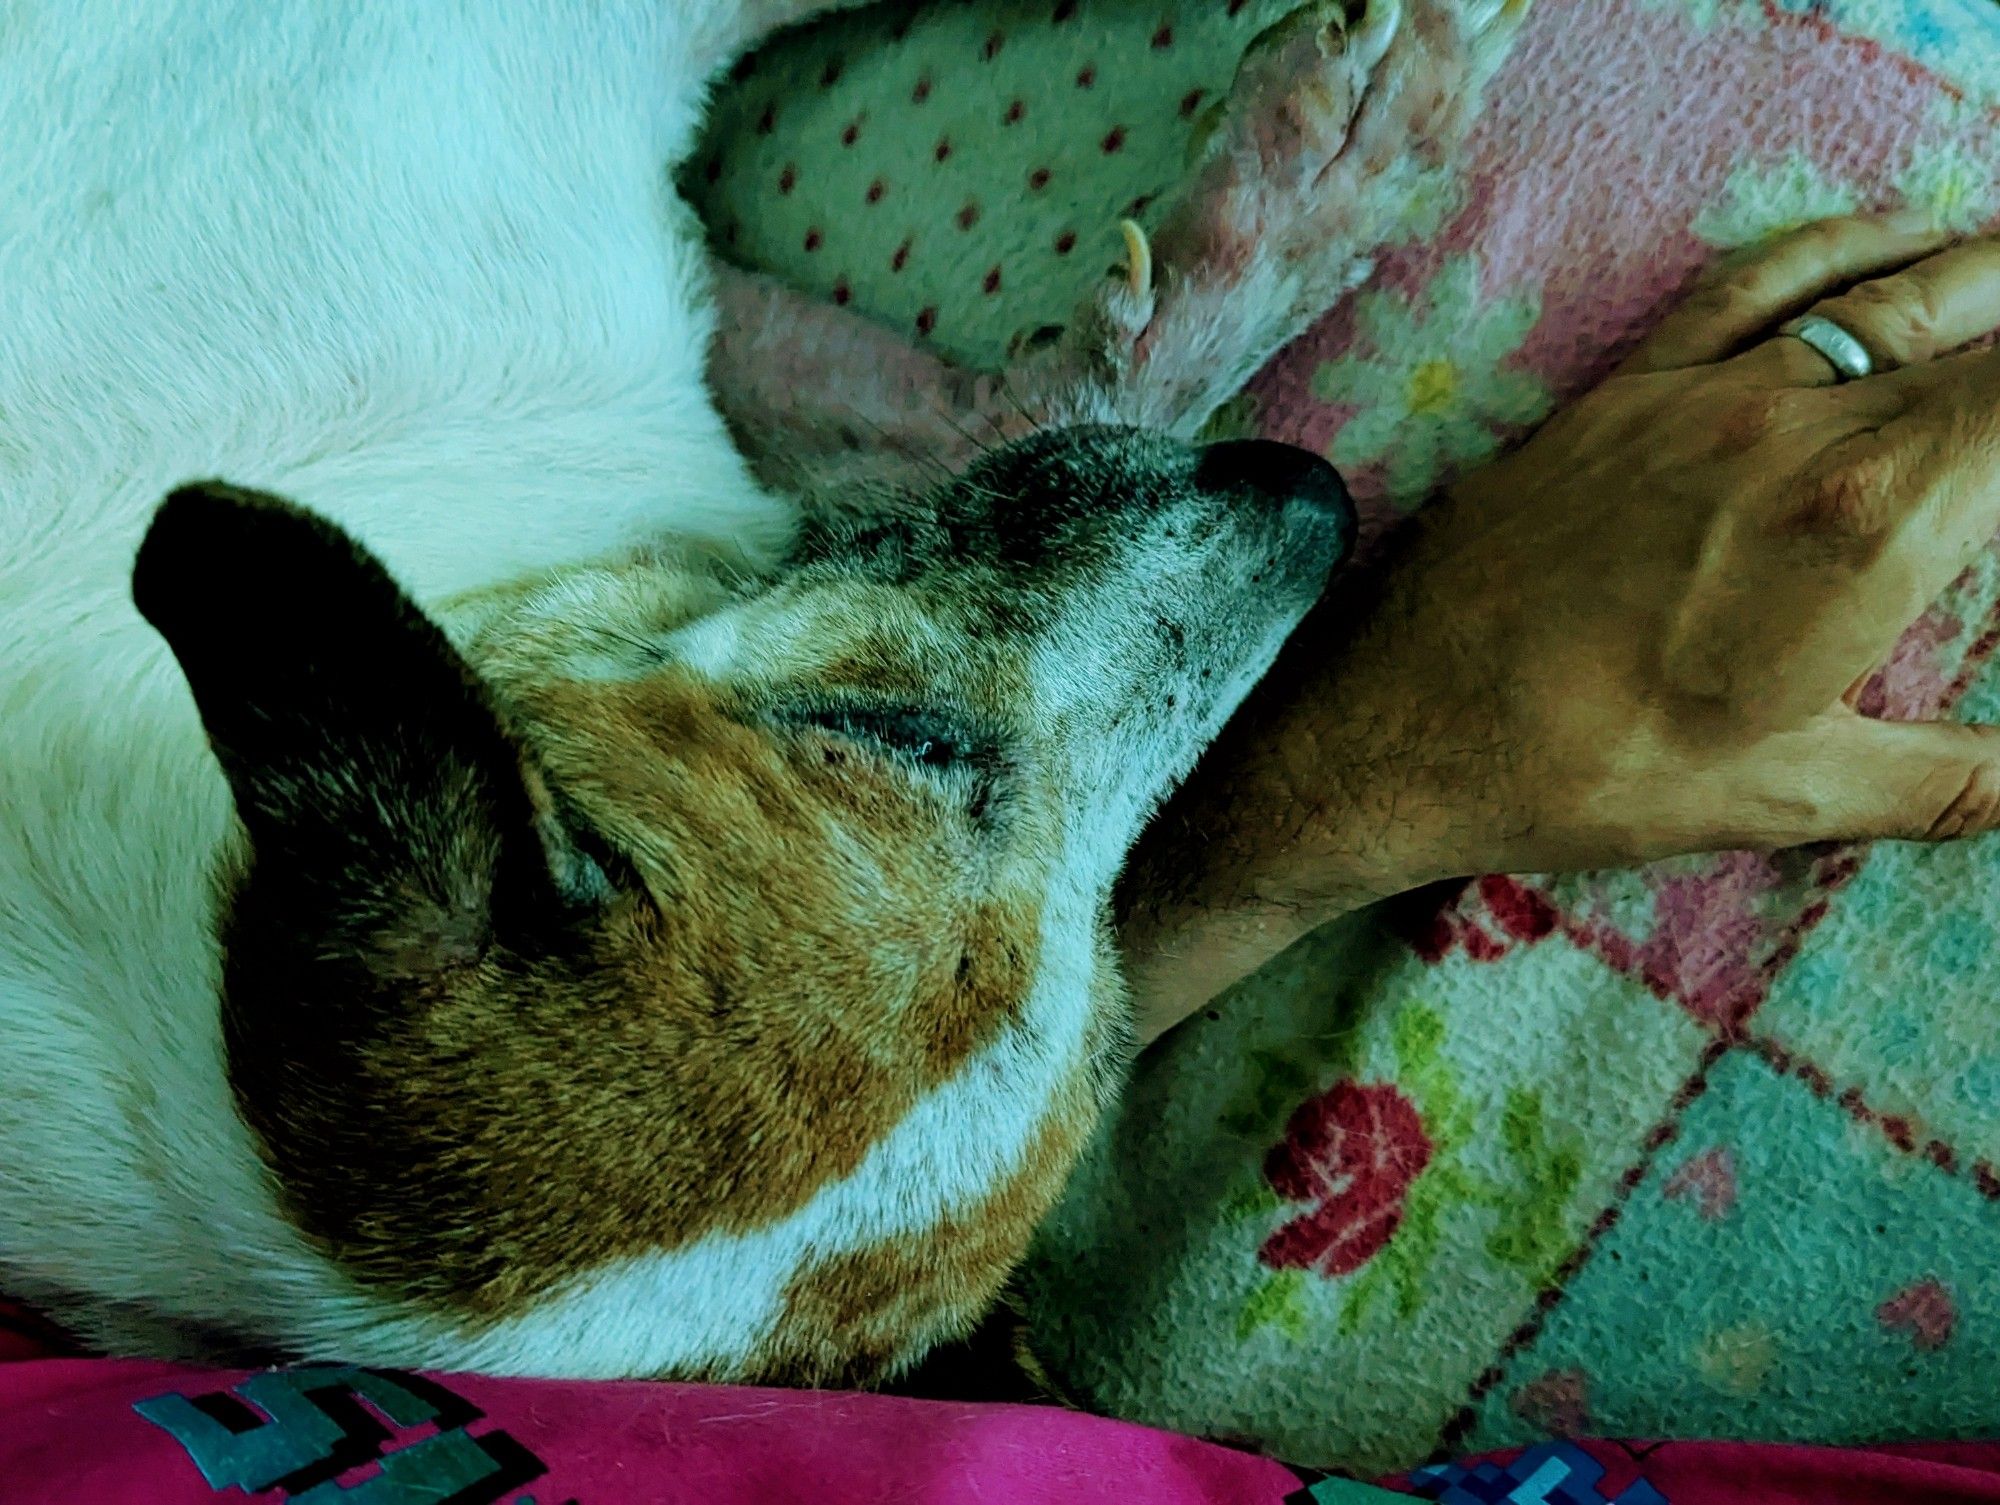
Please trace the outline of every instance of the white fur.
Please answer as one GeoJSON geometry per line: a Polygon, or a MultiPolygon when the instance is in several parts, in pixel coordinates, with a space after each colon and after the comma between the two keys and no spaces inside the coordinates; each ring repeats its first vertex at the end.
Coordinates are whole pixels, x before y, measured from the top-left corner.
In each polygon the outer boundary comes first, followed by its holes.
{"type": "MultiPolygon", "coordinates": [[[[593,1272],[498,1325],[465,1329],[346,1280],[288,1222],[229,1090],[219,1024],[214,873],[233,828],[231,801],[176,664],[128,599],[132,559],[155,504],[175,484],[212,475],[293,497],[348,528],[426,604],[651,542],[762,561],[790,532],[794,509],[753,484],[703,389],[711,317],[698,231],[666,175],[692,137],[708,76],[743,35],[741,0],[373,0],[273,6],[266,0],[69,0],[65,6],[0,15],[0,722],[0,1288],[52,1307],[116,1350],[195,1355],[207,1324],[324,1357],[544,1374],[739,1373],[779,1314],[786,1282],[821,1256],[931,1229],[1004,1183],[1092,1031],[1102,895],[1147,806],[1212,734],[1305,605],[1253,591],[1254,550],[1221,575],[1172,530],[1052,633],[1030,674],[1034,707],[1081,747],[1032,993],[1008,1029],[900,1122],[853,1173],[777,1224],[593,1272]],[[1214,683],[1187,661],[1152,684],[1134,645],[1152,633],[1160,592],[1204,583],[1214,683]]],[[[799,634],[749,635],[727,612],[677,635],[676,655],[697,668],[794,650],[799,634]]],[[[589,593],[573,584],[524,609],[588,613],[589,593]]],[[[454,625],[478,632],[477,601],[454,625]]]]}
{"type": "MultiPolygon", "coordinates": [[[[357,1354],[448,1362],[468,1352],[350,1287],[283,1220],[224,1081],[209,873],[231,826],[230,800],[169,651],[129,605],[130,563],[152,509],[173,484],[213,475],[293,496],[351,529],[423,600],[611,551],[666,530],[757,553],[785,535],[791,509],[753,486],[702,389],[708,322],[700,242],[665,173],[689,141],[734,8],[729,0],[272,5],[265,0],[71,0],[0,15],[0,643],[0,1287],[34,1299],[69,1289],[152,1306],[179,1321],[257,1322],[288,1337],[352,1337],[357,1354]]],[[[506,1368],[573,1371],[580,1327],[593,1326],[598,1365],[630,1371],[677,1358],[666,1348],[604,1353],[609,1326],[587,1316],[630,1299],[612,1283],[480,1349],[506,1368]]],[[[110,1345],[174,1353],[185,1339],[100,1308],[89,1326],[110,1345]]],[[[739,1337],[764,1309],[748,1294],[726,1318],[739,1337]]],[[[633,1278],[662,1290],[667,1264],[633,1278]]]]}

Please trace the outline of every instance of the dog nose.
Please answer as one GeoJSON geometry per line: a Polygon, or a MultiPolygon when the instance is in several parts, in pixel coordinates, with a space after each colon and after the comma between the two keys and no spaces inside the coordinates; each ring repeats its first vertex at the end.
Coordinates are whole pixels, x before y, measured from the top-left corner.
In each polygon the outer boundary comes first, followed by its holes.
{"type": "Polygon", "coordinates": [[[1326,459],[1310,451],[1277,441],[1249,439],[1219,442],[1205,447],[1197,462],[1194,480],[1202,489],[1228,493],[1247,493],[1274,505],[1301,504],[1331,515],[1340,525],[1344,539],[1351,539],[1357,523],[1351,496],[1337,471],[1326,459]]]}

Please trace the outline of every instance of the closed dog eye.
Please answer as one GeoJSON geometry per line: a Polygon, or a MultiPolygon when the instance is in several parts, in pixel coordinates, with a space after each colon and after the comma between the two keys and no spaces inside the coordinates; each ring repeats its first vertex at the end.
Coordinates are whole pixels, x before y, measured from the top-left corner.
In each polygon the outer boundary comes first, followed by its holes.
{"type": "Polygon", "coordinates": [[[905,705],[860,702],[791,706],[774,713],[774,719],[797,730],[818,734],[822,739],[825,762],[838,765],[852,751],[903,767],[956,800],[978,828],[993,827],[1002,789],[1001,773],[1006,764],[997,735],[973,730],[968,720],[946,711],[905,705]]]}
{"type": "Polygon", "coordinates": [[[934,710],[904,706],[861,705],[816,706],[801,708],[789,718],[797,725],[815,728],[890,754],[899,760],[930,769],[945,770],[966,767],[990,770],[999,760],[993,739],[975,734],[949,715],[934,710]]]}

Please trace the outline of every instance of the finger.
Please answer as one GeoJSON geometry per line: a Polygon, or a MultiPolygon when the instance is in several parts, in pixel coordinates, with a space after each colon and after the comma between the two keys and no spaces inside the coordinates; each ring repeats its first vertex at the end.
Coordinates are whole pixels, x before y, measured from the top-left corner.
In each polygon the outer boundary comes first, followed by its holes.
{"type": "Polygon", "coordinates": [[[1879,682],[1886,666],[1878,663],[1857,675],[1842,694],[1841,703],[1850,709],[1867,714],[1876,709],[1875,702],[1880,699],[1879,682]]]}
{"type": "Polygon", "coordinates": [[[1873,539],[1893,544],[1883,560],[1899,559],[1926,600],[1957,574],[2000,529],[2000,350],[1983,350],[1948,357],[1850,386],[1852,413],[1872,416],[1874,426],[1825,451],[1801,482],[1796,494],[1815,509],[1812,520],[1830,529],[1844,520],[1851,534],[1865,543],[1873,539]]]}
{"type": "Polygon", "coordinates": [[[1971,414],[1983,416],[1991,413],[2000,397],[2000,347],[1986,347],[1944,355],[1927,362],[1908,366],[1857,385],[1894,402],[1884,404],[1885,410],[1910,419],[1913,426],[1931,432],[1971,414]]]}
{"type": "MultiPolygon", "coordinates": [[[[2000,323],[2000,240],[1984,239],[1952,247],[1889,276],[1860,282],[1815,304],[1810,311],[1831,321],[1858,339],[1877,371],[1888,372],[1920,365],[1992,332],[2000,323]]],[[[1831,363],[1799,339],[1777,335],[1732,363],[1780,385],[1830,385],[1838,376],[1831,363]]]]}
{"type": "Polygon", "coordinates": [[[1618,375],[1680,369],[1723,360],[1783,320],[1853,280],[1903,266],[1949,243],[1950,235],[1921,214],[1906,212],[1894,215],[1831,219],[1793,231],[1747,260],[1722,265],[1703,277],[1687,296],[1619,366],[1618,375]]]}
{"type": "Polygon", "coordinates": [[[1741,821],[1748,844],[1769,849],[1821,841],[1883,839],[1938,841],[1971,836],[2000,828],[2000,727],[1939,722],[1885,723],[1836,709],[1807,731],[1793,734],[1771,752],[1756,781],[1761,786],[1741,821]]]}

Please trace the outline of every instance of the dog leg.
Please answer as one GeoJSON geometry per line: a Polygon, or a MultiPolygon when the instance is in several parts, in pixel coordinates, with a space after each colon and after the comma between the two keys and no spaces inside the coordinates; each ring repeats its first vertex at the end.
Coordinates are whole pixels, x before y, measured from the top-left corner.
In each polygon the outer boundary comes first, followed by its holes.
{"type": "Polygon", "coordinates": [[[1370,273],[1369,253],[1396,239],[1419,173],[1442,165],[1465,137],[1485,83],[1499,68],[1529,0],[1320,0],[1276,23],[1247,51],[1232,92],[1208,122],[1189,181],[1154,238],[1126,223],[1127,261],[1086,304],[1049,353],[1026,361],[1014,381],[1059,419],[1127,422],[1189,435],[1285,345],[1370,273]]]}
{"type": "Polygon", "coordinates": [[[1190,179],[1154,238],[1126,223],[1127,262],[1087,299],[1071,323],[997,373],[968,372],[914,348],[882,325],[719,262],[714,273],[722,315],[709,369],[718,403],[762,478],[807,494],[866,484],[919,485],[992,445],[1052,422],[1126,422],[1189,436],[1272,356],[1370,272],[1369,253],[1395,239],[1420,172],[1440,166],[1463,140],[1484,85],[1502,62],[1530,0],[1317,0],[1270,28],[1246,54],[1231,95],[1205,124],[1190,179]]]}
{"type": "Polygon", "coordinates": [[[718,407],[760,480],[796,495],[831,496],[876,486],[919,490],[960,469],[982,449],[1031,431],[1043,415],[1012,399],[1006,375],[965,370],[916,347],[882,324],[763,276],[717,261],[711,268],[719,319],[707,369],[718,407]]]}

